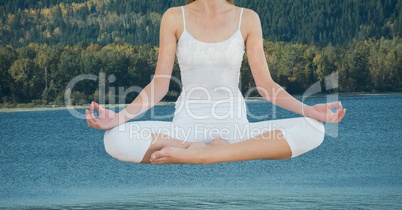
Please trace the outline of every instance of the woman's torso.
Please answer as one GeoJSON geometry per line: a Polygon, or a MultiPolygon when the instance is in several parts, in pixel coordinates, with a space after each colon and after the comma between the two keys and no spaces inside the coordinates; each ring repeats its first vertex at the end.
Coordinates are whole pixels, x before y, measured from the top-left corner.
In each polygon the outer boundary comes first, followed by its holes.
{"type": "Polygon", "coordinates": [[[238,27],[236,31],[227,39],[221,42],[209,43],[200,41],[194,37],[187,31],[185,13],[184,7],[182,7],[183,23],[183,32],[180,37],[177,44],[177,56],[180,69],[182,85],[182,91],[176,103],[173,121],[177,123],[203,122],[218,125],[224,123],[243,122],[247,122],[246,108],[244,99],[239,89],[240,73],[241,66],[245,49],[244,39],[240,30],[243,9],[241,9],[238,27]]]}

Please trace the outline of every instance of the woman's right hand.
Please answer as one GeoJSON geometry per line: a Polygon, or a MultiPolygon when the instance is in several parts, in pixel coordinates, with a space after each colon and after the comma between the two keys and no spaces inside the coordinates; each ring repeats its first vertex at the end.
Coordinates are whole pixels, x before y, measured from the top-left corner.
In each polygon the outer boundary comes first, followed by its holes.
{"type": "Polygon", "coordinates": [[[110,110],[104,108],[97,103],[96,102],[92,102],[89,108],[89,110],[86,110],[86,119],[89,126],[95,128],[95,129],[106,130],[110,129],[119,125],[119,119],[118,114],[110,110]],[[95,117],[94,112],[95,108],[98,112],[98,117],[95,117]]]}

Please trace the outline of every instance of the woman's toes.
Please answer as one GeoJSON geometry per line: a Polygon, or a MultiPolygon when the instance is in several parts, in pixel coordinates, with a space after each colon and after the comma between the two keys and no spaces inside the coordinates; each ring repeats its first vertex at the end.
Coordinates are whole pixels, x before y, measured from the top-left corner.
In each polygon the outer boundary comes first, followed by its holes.
{"type": "Polygon", "coordinates": [[[150,161],[152,163],[157,162],[155,161],[162,159],[160,158],[168,157],[170,156],[170,152],[171,148],[169,147],[165,147],[160,150],[153,153],[152,153],[150,161]]]}
{"type": "Polygon", "coordinates": [[[154,163],[157,159],[158,155],[157,157],[157,152],[154,152],[151,156],[149,161],[151,162],[149,163],[154,163]]]}
{"type": "Polygon", "coordinates": [[[155,160],[154,160],[150,163],[157,165],[161,164],[165,164],[167,162],[167,158],[166,157],[162,157],[160,158],[159,158],[155,160]]]}

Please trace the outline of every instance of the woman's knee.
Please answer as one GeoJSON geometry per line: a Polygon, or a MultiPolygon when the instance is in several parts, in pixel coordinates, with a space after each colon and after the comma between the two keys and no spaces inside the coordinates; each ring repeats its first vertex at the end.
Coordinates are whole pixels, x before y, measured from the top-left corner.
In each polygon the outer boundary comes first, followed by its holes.
{"type": "Polygon", "coordinates": [[[106,152],[112,157],[117,159],[121,161],[127,162],[140,163],[142,160],[151,144],[152,139],[151,137],[147,138],[139,138],[139,136],[134,133],[132,133],[127,129],[123,129],[119,126],[105,132],[104,139],[104,144],[106,152]]]}
{"type": "Polygon", "coordinates": [[[325,127],[323,123],[316,120],[310,118],[310,121],[308,122],[314,121],[311,124],[314,130],[315,130],[314,135],[311,136],[315,143],[315,147],[317,147],[321,145],[323,143],[325,135],[325,127]]]}
{"type": "Polygon", "coordinates": [[[118,159],[122,159],[121,151],[125,144],[123,139],[119,138],[122,135],[118,135],[118,130],[117,128],[113,128],[113,129],[106,131],[104,137],[104,146],[107,153],[112,157],[118,159]]]}
{"type": "Polygon", "coordinates": [[[319,146],[323,143],[325,135],[325,127],[323,123],[314,119],[310,118],[305,118],[305,123],[306,125],[304,126],[306,133],[310,140],[310,145],[312,148],[313,149],[319,146]]]}
{"type": "Polygon", "coordinates": [[[289,130],[290,132],[287,137],[289,137],[288,142],[292,149],[292,157],[295,157],[305,153],[314,149],[318,147],[323,143],[325,135],[325,128],[323,123],[313,119],[309,118],[299,118],[299,122],[297,124],[294,128],[289,130]]]}

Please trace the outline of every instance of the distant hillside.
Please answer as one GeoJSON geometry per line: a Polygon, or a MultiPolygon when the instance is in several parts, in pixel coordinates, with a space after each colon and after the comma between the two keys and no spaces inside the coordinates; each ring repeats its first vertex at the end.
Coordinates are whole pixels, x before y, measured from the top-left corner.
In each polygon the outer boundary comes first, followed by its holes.
{"type": "MultiPolygon", "coordinates": [[[[158,38],[161,16],[169,7],[182,5],[185,0],[9,0],[0,0],[0,108],[30,107],[48,104],[60,105],[65,103],[64,95],[68,84],[75,76],[88,74],[114,76],[117,80],[107,83],[107,87],[126,88],[136,87],[138,91],[147,85],[154,74],[158,56],[158,38]]],[[[264,46],[267,61],[272,78],[292,94],[300,94],[319,81],[323,91],[355,92],[402,91],[402,0],[236,0],[237,5],[255,10],[259,14],[262,21],[265,39],[264,46]],[[329,90],[325,82],[328,75],[338,75],[337,88],[329,90]]],[[[98,82],[86,81],[76,85],[71,93],[71,104],[86,104],[93,100],[101,100],[98,82]]],[[[257,92],[248,92],[256,86],[246,55],[241,70],[240,90],[245,95],[258,96],[257,92]]],[[[124,100],[111,90],[105,95],[107,103],[130,103],[139,93],[131,92],[124,100]]],[[[168,95],[162,100],[171,101],[175,100],[181,91],[181,86],[175,82],[171,82],[168,95]]],[[[172,75],[176,78],[180,78],[180,70],[176,59],[172,75]]]]}
{"type": "MultiPolygon", "coordinates": [[[[125,42],[135,45],[141,45],[145,44],[158,45],[158,37],[161,15],[170,7],[184,4],[184,0],[75,0],[0,0],[0,45],[26,46],[30,43],[39,43],[71,45],[82,43],[94,43],[104,46],[111,43],[120,43],[125,42]]],[[[330,43],[334,45],[341,45],[350,43],[353,39],[402,37],[402,0],[236,0],[237,5],[253,9],[259,14],[263,24],[264,36],[267,40],[320,45],[324,46],[330,43]]]]}

